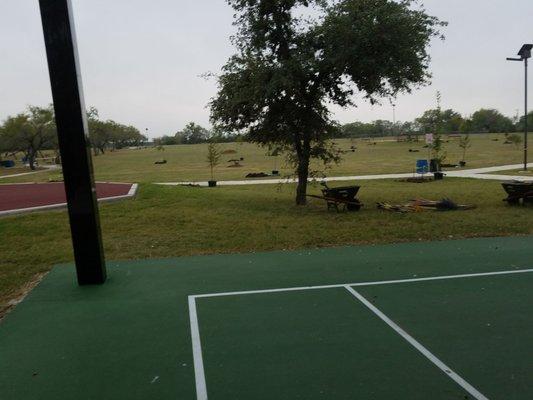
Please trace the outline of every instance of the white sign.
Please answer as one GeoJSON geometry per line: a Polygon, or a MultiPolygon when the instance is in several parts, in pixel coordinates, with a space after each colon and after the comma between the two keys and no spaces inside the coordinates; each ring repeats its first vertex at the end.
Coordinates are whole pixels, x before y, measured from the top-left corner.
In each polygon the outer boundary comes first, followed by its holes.
{"type": "Polygon", "coordinates": [[[426,134],[425,137],[426,144],[431,144],[429,145],[433,144],[434,140],[434,138],[433,134],[426,134]]]}

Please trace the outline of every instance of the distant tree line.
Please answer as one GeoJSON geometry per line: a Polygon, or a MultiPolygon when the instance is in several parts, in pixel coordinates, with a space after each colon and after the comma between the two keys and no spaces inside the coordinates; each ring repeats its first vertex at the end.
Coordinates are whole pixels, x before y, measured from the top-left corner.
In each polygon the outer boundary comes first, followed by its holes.
{"type": "Polygon", "coordinates": [[[148,141],[147,137],[141,134],[137,128],[119,123],[112,120],[103,121],[99,119],[97,109],[91,107],[87,113],[88,119],[90,144],[92,148],[94,155],[104,154],[106,150],[114,151],[115,150],[128,147],[136,147],[141,146],[148,141]]]}
{"type": "MultiPolygon", "coordinates": [[[[441,110],[437,109],[426,110],[421,116],[413,121],[399,122],[395,124],[391,121],[385,120],[376,120],[368,123],[358,121],[341,125],[335,137],[344,138],[377,137],[405,135],[419,135],[427,133],[435,133],[438,129],[440,134],[448,134],[459,133],[463,134],[478,133],[504,133],[519,132],[524,130],[524,117],[511,119],[494,109],[480,109],[468,117],[464,117],[459,113],[451,109],[441,110]]],[[[206,143],[212,141],[221,142],[236,142],[245,140],[244,135],[236,134],[222,133],[202,127],[194,122],[190,122],[181,130],[172,135],[167,135],[154,139],[154,144],[163,146],[170,145],[193,144],[206,143]]],[[[528,117],[528,124],[533,128],[533,110],[528,117]]]]}
{"type": "Polygon", "coordinates": [[[223,142],[237,142],[243,140],[242,135],[236,134],[225,133],[215,130],[209,130],[193,122],[189,122],[185,127],[185,128],[177,132],[173,136],[167,135],[154,139],[154,143],[157,145],[164,145],[195,144],[199,144],[214,141],[222,143],[223,142]]]}
{"type": "MultiPolygon", "coordinates": [[[[494,109],[480,109],[468,117],[464,117],[459,113],[451,109],[441,110],[437,109],[426,110],[421,116],[413,121],[395,123],[385,120],[377,120],[369,123],[357,122],[345,124],[340,127],[340,137],[347,137],[351,138],[364,137],[397,136],[403,134],[407,135],[433,133],[449,134],[492,133],[507,133],[523,131],[524,127],[525,117],[511,119],[494,109]]],[[[533,111],[528,114],[528,124],[533,127],[533,111]]]]}
{"type": "MultiPolygon", "coordinates": [[[[19,153],[23,154],[24,159],[31,169],[35,169],[36,160],[42,151],[53,150],[58,156],[58,141],[53,108],[51,105],[46,107],[30,106],[23,112],[16,115],[7,117],[0,125],[0,158],[3,156],[12,157],[19,153]]],[[[146,137],[140,134],[137,128],[121,124],[111,120],[103,121],[98,118],[98,112],[94,107],[87,111],[89,130],[89,141],[95,155],[102,154],[107,150],[113,150],[131,146],[138,146],[147,141],[146,137]]]]}

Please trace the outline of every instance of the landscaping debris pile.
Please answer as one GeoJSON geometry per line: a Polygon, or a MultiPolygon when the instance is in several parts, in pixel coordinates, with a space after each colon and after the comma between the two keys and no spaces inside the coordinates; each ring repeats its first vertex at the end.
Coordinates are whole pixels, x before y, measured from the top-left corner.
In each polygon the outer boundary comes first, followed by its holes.
{"type": "Polygon", "coordinates": [[[417,183],[425,183],[434,182],[434,178],[431,176],[421,176],[423,175],[419,176],[402,179],[398,179],[397,182],[417,183]]]}
{"type": "Polygon", "coordinates": [[[236,168],[243,167],[243,165],[241,163],[242,160],[245,160],[243,158],[239,159],[232,159],[228,161],[228,163],[233,163],[227,167],[231,168],[236,168]]]}
{"type": "Polygon", "coordinates": [[[263,172],[258,172],[260,173],[249,173],[244,177],[249,178],[259,178],[267,177],[271,176],[263,172]]]}
{"type": "Polygon", "coordinates": [[[377,204],[378,209],[403,213],[430,211],[442,211],[465,210],[475,209],[475,205],[464,205],[458,204],[447,198],[445,198],[439,201],[435,201],[423,199],[419,199],[411,200],[405,204],[395,205],[383,202],[377,204]]]}

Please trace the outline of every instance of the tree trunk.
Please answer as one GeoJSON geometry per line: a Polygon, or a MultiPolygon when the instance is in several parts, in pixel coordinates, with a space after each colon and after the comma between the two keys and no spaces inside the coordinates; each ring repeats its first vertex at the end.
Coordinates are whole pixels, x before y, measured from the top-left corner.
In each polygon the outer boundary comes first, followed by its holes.
{"type": "Polygon", "coordinates": [[[31,152],[28,155],[28,160],[29,166],[32,171],[35,170],[36,170],[35,163],[35,153],[31,152]]]}
{"type": "Polygon", "coordinates": [[[308,183],[309,171],[310,153],[310,149],[308,144],[304,144],[304,148],[298,151],[298,168],[297,166],[298,181],[296,197],[296,205],[307,205],[307,198],[306,196],[308,183]]]}

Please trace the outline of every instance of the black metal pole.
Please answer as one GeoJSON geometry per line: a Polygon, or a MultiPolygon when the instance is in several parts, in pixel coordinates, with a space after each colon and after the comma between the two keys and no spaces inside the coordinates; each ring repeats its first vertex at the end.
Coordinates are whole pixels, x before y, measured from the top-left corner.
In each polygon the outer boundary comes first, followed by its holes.
{"type": "Polygon", "coordinates": [[[88,131],[76,42],[71,0],[39,0],[48,63],[63,172],[78,281],[80,285],[105,283],[106,272],[95,186],[89,144],[87,136],[88,131]]]}
{"type": "Polygon", "coordinates": [[[525,66],[525,122],[524,143],[524,171],[527,171],[528,167],[528,58],[524,58],[525,66]]]}

